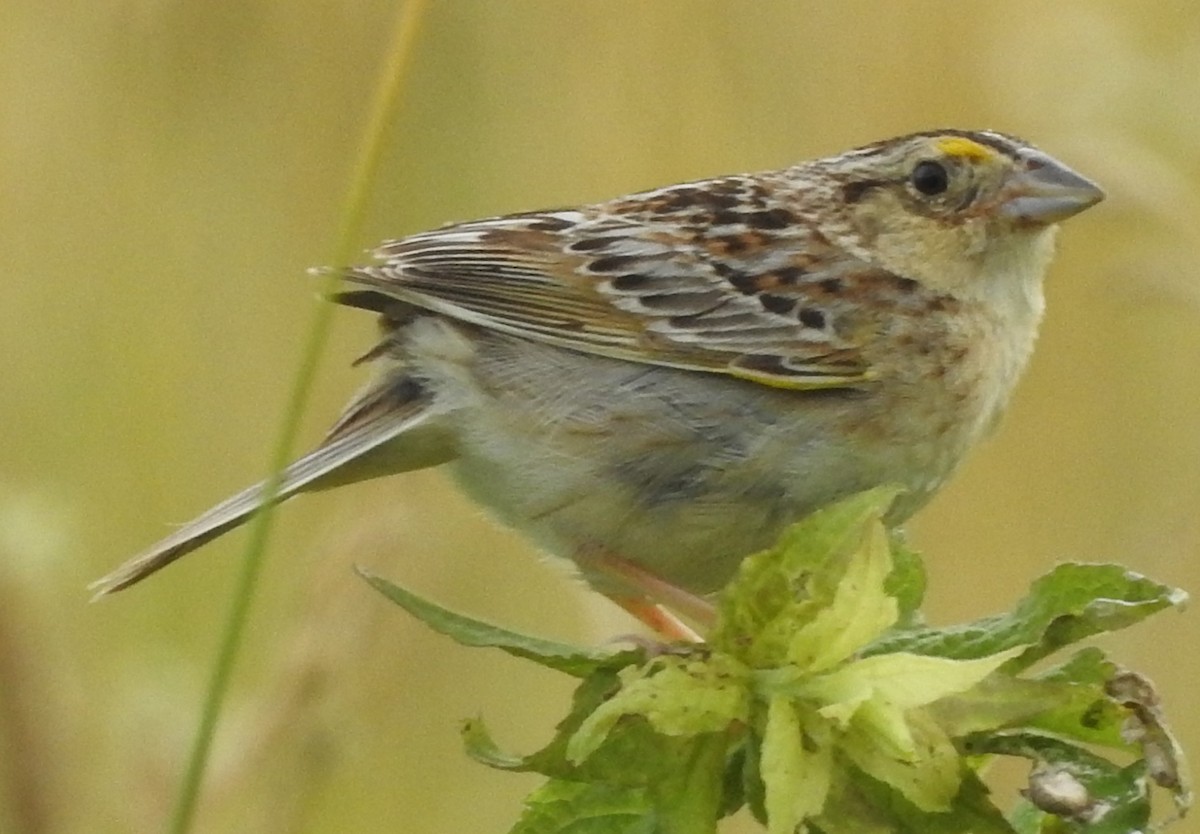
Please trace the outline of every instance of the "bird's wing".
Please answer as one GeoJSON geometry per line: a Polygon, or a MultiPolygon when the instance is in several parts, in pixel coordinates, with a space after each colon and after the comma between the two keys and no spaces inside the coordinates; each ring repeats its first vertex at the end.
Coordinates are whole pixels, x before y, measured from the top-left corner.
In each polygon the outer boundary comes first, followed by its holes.
{"type": "Polygon", "coordinates": [[[522,214],[464,223],[386,243],[375,250],[376,264],[339,271],[345,281],[335,301],[385,312],[399,302],[475,325],[586,352],[638,362],[730,375],[769,385],[797,389],[854,386],[872,378],[860,351],[862,334],[855,297],[879,281],[896,277],[838,251],[808,222],[771,202],[753,177],[733,177],[656,191],[585,209],[522,214]]]}

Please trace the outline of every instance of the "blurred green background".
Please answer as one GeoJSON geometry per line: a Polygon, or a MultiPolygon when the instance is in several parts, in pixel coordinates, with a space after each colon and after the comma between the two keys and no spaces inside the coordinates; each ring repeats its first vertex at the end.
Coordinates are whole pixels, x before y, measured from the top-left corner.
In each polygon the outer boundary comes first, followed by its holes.
{"type": "MultiPolygon", "coordinates": [[[[0,5],[0,353],[0,426],[0,830],[13,833],[162,831],[227,609],[245,534],[233,535],[125,595],[89,607],[85,584],[191,515],[264,473],[316,298],[302,270],[330,259],[350,174],[399,7],[389,0],[296,3],[282,0],[10,0],[0,5]]],[[[689,178],[774,167],[913,129],[988,126],[1024,135],[1108,187],[1109,200],[1064,229],[1039,351],[1000,432],[910,527],[933,570],[929,615],[941,623],[1004,609],[1055,559],[1113,560],[1198,592],[1200,577],[1200,11],[1192,2],[899,2],[436,1],[425,18],[359,245],[485,214],[573,204],[689,178]]],[[[623,614],[585,592],[458,496],[438,473],[423,472],[304,499],[283,508],[198,819],[200,831],[505,832],[536,779],[487,771],[460,754],[456,720],[482,712],[503,744],[526,751],[541,743],[566,705],[571,681],[491,652],[467,651],[423,631],[352,575],[356,562],[454,607],[551,637],[598,642],[634,628],[623,614]]],[[[1198,616],[1169,614],[1103,645],[1156,681],[1192,754],[1200,755],[1198,616]]],[[[312,444],[362,378],[347,363],[373,341],[374,323],[358,311],[339,311],[301,442],[312,444]]]]}

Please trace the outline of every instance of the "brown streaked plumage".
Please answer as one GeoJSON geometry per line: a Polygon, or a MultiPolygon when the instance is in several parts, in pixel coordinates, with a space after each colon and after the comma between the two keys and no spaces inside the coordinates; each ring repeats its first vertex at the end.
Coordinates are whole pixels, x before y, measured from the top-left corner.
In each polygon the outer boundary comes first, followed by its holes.
{"type": "MultiPolygon", "coordinates": [[[[553,554],[572,559],[590,584],[640,613],[669,586],[696,595],[713,592],[731,575],[741,557],[770,543],[784,526],[831,500],[888,481],[907,488],[890,515],[900,522],[926,501],[999,417],[1030,354],[1042,311],[1041,279],[1052,254],[1055,224],[1102,199],[1098,187],[1021,140],[991,132],[944,130],[899,137],[781,170],[677,185],[573,209],[519,214],[463,223],[385,243],[375,251],[376,263],[339,271],[345,281],[333,300],[380,313],[384,339],[362,358],[378,370],[318,448],[286,470],[280,497],[446,462],[469,493],[553,554]]],[[[96,583],[101,594],[125,587],[245,520],[262,503],[262,487],[253,487],[218,506],[96,583]]]]}

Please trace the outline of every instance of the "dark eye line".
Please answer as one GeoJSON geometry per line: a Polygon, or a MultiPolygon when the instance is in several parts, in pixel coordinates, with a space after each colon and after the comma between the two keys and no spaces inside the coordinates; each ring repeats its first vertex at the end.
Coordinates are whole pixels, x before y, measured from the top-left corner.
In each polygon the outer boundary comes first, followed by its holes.
{"type": "Polygon", "coordinates": [[[904,188],[911,184],[911,178],[908,174],[900,177],[869,179],[850,182],[842,186],[842,195],[845,202],[851,204],[861,201],[869,192],[876,189],[897,187],[904,188]]]}
{"type": "MultiPolygon", "coordinates": [[[[868,179],[846,183],[841,190],[845,203],[852,204],[859,202],[870,192],[878,188],[895,187],[905,189],[913,185],[911,172],[901,177],[868,179]]],[[[956,202],[954,209],[965,209],[979,196],[979,184],[972,184],[965,190],[961,200],[956,202]]],[[[921,162],[930,162],[940,165],[947,173],[948,183],[946,190],[937,194],[929,195],[919,193],[923,198],[941,197],[950,191],[949,178],[953,175],[949,165],[940,160],[928,159],[921,162]]]]}
{"type": "Polygon", "coordinates": [[[862,200],[868,192],[877,188],[895,184],[897,180],[877,179],[848,182],[842,187],[843,199],[848,204],[856,203],[862,200]]]}

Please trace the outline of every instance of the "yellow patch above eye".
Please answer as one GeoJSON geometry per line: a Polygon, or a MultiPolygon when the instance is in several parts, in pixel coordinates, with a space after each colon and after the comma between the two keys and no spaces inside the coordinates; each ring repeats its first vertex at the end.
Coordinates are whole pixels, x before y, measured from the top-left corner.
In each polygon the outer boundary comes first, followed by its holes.
{"type": "Polygon", "coordinates": [[[995,156],[995,152],[985,146],[964,137],[953,136],[940,139],[935,142],[935,146],[943,153],[950,157],[955,157],[978,162],[990,159],[995,156]]]}

